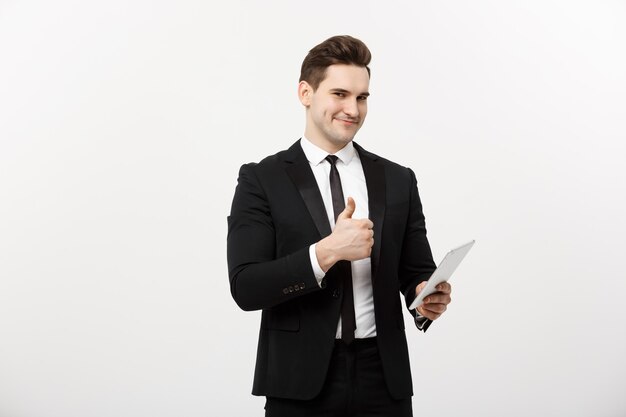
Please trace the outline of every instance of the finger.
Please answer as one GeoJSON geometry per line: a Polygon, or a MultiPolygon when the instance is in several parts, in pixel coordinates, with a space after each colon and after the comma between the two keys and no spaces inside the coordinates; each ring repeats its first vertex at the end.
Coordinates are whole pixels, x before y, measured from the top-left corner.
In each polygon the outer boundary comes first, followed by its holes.
{"type": "Polygon", "coordinates": [[[439,284],[436,286],[437,291],[444,293],[449,294],[451,293],[451,285],[447,282],[443,282],[439,284]]]}
{"type": "Polygon", "coordinates": [[[443,293],[436,293],[430,295],[424,299],[424,303],[427,304],[432,304],[430,303],[439,304],[448,304],[451,302],[451,298],[449,294],[443,293]]]}
{"type": "Polygon", "coordinates": [[[433,321],[438,319],[441,315],[442,314],[438,314],[427,311],[425,311],[424,317],[425,317],[433,321]]]}
{"type": "Polygon", "coordinates": [[[424,308],[422,304],[421,306],[417,308],[418,313],[423,316],[431,320],[435,320],[441,316],[441,314],[434,312],[424,308]]]}
{"type": "Polygon", "coordinates": [[[339,214],[338,219],[347,219],[351,218],[355,210],[355,202],[353,198],[352,197],[348,197],[347,203],[345,209],[339,214]]]}
{"type": "Polygon", "coordinates": [[[431,303],[429,304],[424,304],[422,309],[427,312],[428,312],[441,315],[443,313],[447,310],[447,304],[431,303]]]}

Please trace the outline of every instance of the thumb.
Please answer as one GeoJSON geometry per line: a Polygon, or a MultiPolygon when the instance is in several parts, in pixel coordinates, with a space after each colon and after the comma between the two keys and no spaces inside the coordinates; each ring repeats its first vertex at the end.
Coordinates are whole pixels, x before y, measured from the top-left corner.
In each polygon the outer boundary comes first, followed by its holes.
{"type": "Polygon", "coordinates": [[[353,198],[352,197],[348,197],[347,203],[345,208],[342,212],[338,217],[338,221],[340,219],[347,219],[351,218],[355,210],[355,202],[353,198]]]}
{"type": "Polygon", "coordinates": [[[422,281],[416,288],[416,295],[417,297],[426,285],[427,283],[427,281],[422,281]]]}

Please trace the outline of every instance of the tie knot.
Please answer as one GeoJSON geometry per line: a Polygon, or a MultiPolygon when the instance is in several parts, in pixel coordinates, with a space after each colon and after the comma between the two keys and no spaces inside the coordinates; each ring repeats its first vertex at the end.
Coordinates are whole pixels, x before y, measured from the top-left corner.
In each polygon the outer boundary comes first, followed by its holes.
{"type": "Polygon", "coordinates": [[[336,155],[328,155],[325,159],[332,165],[334,166],[335,165],[338,158],[336,155]]]}

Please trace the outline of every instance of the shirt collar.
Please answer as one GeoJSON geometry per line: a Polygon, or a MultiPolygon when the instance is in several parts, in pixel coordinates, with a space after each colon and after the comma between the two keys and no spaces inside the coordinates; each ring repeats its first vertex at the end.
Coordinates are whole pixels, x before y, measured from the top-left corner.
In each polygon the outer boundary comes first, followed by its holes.
{"type": "MultiPolygon", "coordinates": [[[[323,162],[329,154],[325,151],[314,144],[304,136],[302,135],[301,146],[308,160],[312,165],[316,166],[323,162]]],[[[350,163],[355,155],[355,150],[352,140],[340,150],[334,154],[340,160],[346,165],[350,163]]]]}

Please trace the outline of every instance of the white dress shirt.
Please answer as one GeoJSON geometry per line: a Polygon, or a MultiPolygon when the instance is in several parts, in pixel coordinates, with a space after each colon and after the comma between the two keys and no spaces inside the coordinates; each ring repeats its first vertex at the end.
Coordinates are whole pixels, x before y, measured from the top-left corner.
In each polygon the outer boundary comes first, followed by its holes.
{"type": "MultiPolygon", "coordinates": [[[[364,259],[351,262],[356,323],[355,338],[366,338],[376,336],[376,331],[371,273],[371,261],[369,257],[364,259]]],[[[359,219],[369,217],[367,186],[363,170],[359,156],[351,141],[346,146],[335,154],[338,158],[336,165],[340,176],[344,198],[353,197],[356,207],[352,218],[359,219]]],[[[308,160],[320,190],[331,228],[334,229],[335,224],[329,178],[330,172],[330,163],[325,159],[329,154],[309,141],[303,136],[300,142],[303,150],[308,160]]],[[[320,286],[325,275],[318,262],[314,243],[309,250],[311,262],[315,275],[320,286]]],[[[341,319],[339,319],[337,329],[336,337],[341,339],[341,319]]]]}

